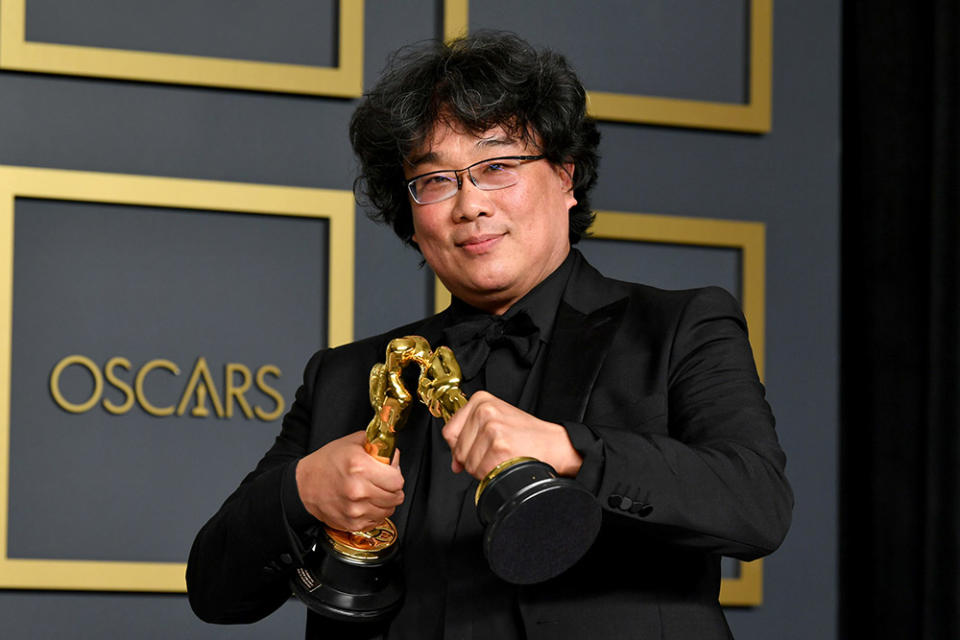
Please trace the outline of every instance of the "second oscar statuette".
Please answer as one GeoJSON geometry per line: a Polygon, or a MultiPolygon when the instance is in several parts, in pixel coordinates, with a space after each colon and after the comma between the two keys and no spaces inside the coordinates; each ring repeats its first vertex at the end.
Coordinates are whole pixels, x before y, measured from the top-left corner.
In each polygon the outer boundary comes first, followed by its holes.
{"type": "MultiPolygon", "coordinates": [[[[502,462],[480,482],[475,497],[479,518],[484,527],[484,552],[493,573],[513,584],[533,584],[555,577],[576,563],[592,544],[600,528],[601,510],[594,496],[575,480],[559,477],[551,466],[532,458],[516,458],[502,462]]],[[[328,617],[347,620],[381,620],[393,614],[403,601],[403,586],[395,560],[398,531],[389,519],[374,528],[364,532],[346,532],[326,527],[304,568],[297,569],[291,583],[294,593],[313,610],[328,617]]],[[[417,395],[433,416],[447,420],[468,402],[460,387],[462,373],[452,351],[444,345],[433,351],[426,339],[417,335],[394,339],[387,345],[385,361],[374,366],[369,379],[370,401],[375,413],[366,430],[366,453],[389,465],[396,449],[396,432],[405,424],[413,398],[401,379],[403,368],[412,361],[420,366],[417,395]]]]}

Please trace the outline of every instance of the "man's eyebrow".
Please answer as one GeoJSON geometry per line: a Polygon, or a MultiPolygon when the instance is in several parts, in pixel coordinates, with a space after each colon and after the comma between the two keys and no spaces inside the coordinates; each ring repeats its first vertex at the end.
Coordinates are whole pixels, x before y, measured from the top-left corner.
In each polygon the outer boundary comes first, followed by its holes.
{"type": "MultiPolygon", "coordinates": [[[[517,140],[507,136],[491,136],[491,137],[479,139],[475,145],[480,149],[510,146],[516,144],[517,140]]],[[[421,154],[409,156],[406,160],[406,164],[411,167],[416,167],[425,163],[435,163],[440,161],[439,155],[432,151],[428,151],[421,154]]]]}
{"type": "Polygon", "coordinates": [[[504,146],[509,146],[517,143],[516,139],[506,136],[492,136],[492,137],[480,139],[477,143],[477,146],[482,148],[504,146]]]}
{"type": "Polygon", "coordinates": [[[431,151],[421,154],[409,157],[405,160],[408,166],[415,167],[427,162],[436,162],[438,159],[438,155],[431,151]]]}

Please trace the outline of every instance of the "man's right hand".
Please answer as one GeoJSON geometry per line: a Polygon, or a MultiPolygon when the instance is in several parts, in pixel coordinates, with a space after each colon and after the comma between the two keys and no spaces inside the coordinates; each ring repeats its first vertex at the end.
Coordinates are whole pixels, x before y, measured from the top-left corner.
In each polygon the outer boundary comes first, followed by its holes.
{"type": "Polygon", "coordinates": [[[300,460],[296,468],[296,479],[299,496],[307,511],[330,527],[346,531],[363,531],[382,523],[404,499],[403,488],[404,480],[399,468],[399,449],[390,466],[377,461],[364,450],[365,432],[359,431],[328,443],[300,460]]]}

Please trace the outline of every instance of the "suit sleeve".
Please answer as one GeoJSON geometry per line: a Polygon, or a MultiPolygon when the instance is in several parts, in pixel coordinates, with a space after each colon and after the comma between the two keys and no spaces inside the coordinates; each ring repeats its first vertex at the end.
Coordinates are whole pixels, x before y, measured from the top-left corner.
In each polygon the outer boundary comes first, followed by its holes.
{"type": "Polygon", "coordinates": [[[618,426],[570,423],[565,425],[575,446],[585,457],[578,479],[595,491],[610,519],[632,523],[666,542],[747,560],[771,553],[782,542],[790,523],[794,496],[784,475],[785,459],[774,430],[774,420],[756,370],[742,315],[734,298],[719,288],[700,289],[685,305],[667,336],[665,393],[655,394],[639,404],[635,423],[618,426]]]}
{"type": "Polygon", "coordinates": [[[300,502],[296,488],[295,469],[297,461],[307,453],[314,382],[325,352],[317,352],[307,365],[302,386],[298,389],[293,406],[284,418],[281,431],[271,448],[197,535],[190,553],[186,574],[189,602],[196,615],[207,622],[222,623],[249,623],[263,618],[281,606],[292,595],[288,583],[289,571],[304,552],[301,536],[307,527],[316,523],[300,502]]]}

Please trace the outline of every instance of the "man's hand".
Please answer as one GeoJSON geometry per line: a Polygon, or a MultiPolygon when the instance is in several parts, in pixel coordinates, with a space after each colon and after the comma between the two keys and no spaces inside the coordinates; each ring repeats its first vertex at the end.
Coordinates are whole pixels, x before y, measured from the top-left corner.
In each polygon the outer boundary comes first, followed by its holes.
{"type": "Polygon", "coordinates": [[[443,429],[442,433],[453,454],[452,470],[456,473],[465,470],[477,479],[481,479],[498,464],[514,457],[527,456],[536,458],[552,466],[559,475],[571,477],[576,475],[582,463],[582,456],[574,449],[565,429],[561,425],[541,420],[484,391],[475,392],[466,405],[455,413],[443,429]]]}
{"type": "Polygon", "coordinates": [[[359,431],[329,443],[300,460],[296,469],[296,480],[300,498],[309,513],[331,527],[346,531],[363,531],[382,523],[404,499],[403,488],[404,480],[399,468],[399,450],[390,466],[377,461],[364,450],[365,432],[359,431]]]}

